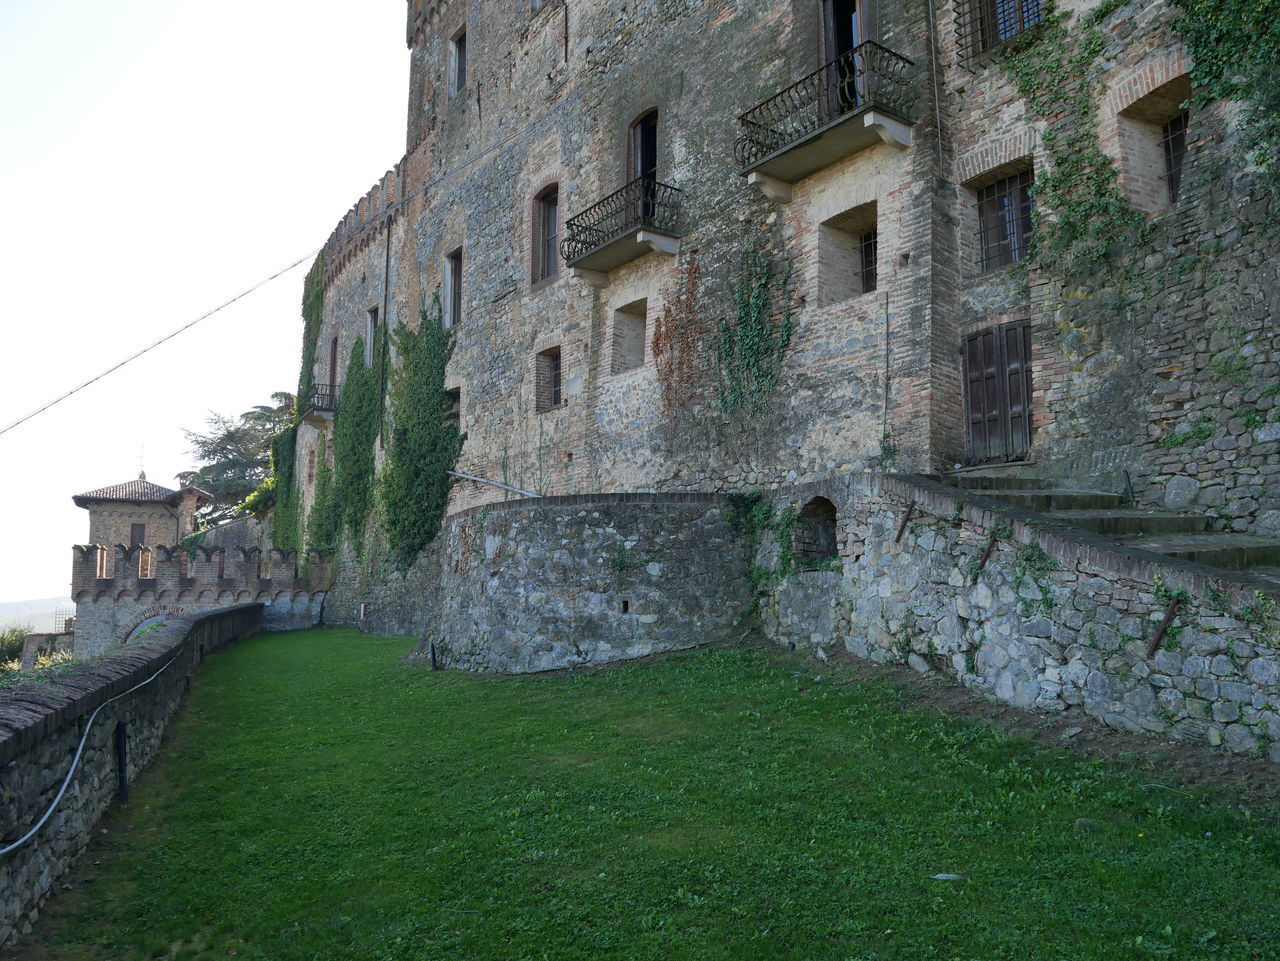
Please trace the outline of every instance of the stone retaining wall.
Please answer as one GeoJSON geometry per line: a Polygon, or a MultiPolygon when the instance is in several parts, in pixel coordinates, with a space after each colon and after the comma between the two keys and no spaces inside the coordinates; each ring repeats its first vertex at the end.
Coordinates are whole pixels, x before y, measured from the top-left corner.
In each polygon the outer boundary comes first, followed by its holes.
{"type": "MultiPolygon", "coordinates": [[[[866,474],[769,493],[774,509],[798,508],[819,495],[837,506],[838,570],[799,571],[766,580],[760,606],[765,631],[777,641],[827,650],[837,646],[872,660],[905,662],[922,671],[936,670],[1020,707],[1051,711],[1081,711],[1117,728],[1196,739],[1280,761],[1280,622],[1274,589],[1252,578],[1130,548],[1038,515],[919,478],[866,474]],[[1149,658],[1147,649],[1174,597],[1182,598],[1158,649],[1149,658]],[[993,532],[999,535],[986,565],[977,569],[993,532]],[[902,526],[909,504],[913,518],[902,526]]],[[[778,568],[777,535],[764,532],[756,559],[760,569],[778,568]]]]}
{"type": "Polygon", "coordinates": [[[11,945],[30,930],[58,881],[88,844],[94,828],[117,795],[120,775],[116,752],[116,725],[124,723],[128,780],[132,780],[151,762],[192,678],[205,658],[235,640],[256,633],[263,623],[263,604],[249,604],[191,617],[174,617],[145,639],[118,649],[92,664],[78,665],[44,680],[0,692],[0,849],[27,833],[49,807],[68,772],[88,718],[99,706],[74,778],[50,820],[25,844],[0,858],[0,947],[11,945]],[[106,703],[163,670],[154,681],[112,703],[106,703]]]}
{"type": "Polygon", "coordinates": [[[463,669],[521,673],[609,662],[730,639],[749,609],[749,542],[733,529],[723,497],[715,494],[610,494],[527,499],[471,509],[450,517],[440,538],[410,572],[368,579],[364,586],[340,575],[331,593],[326,622],[332,622],[365,606],[361,627],[379,633],[413,633],[424,638],[414,656],[428,659],[434,643],[438,663],[463,669]]]}

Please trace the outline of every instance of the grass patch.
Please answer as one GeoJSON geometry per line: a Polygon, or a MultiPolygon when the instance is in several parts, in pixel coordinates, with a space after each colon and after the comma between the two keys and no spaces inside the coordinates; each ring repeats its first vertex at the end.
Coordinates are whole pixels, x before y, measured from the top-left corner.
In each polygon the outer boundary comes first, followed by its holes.
{"type": "Polygon", "coordinates": [[[825,677],[772,650],[709,650],[592,673],[515,678],[434,673],[400,663],[411,642],[329,630],[254,638],[212,660],[200,677],[161,760],[134,788],[133,803],[114,814],[73,892],[61,896],[27,955],[46,959],[404,959],[793,959],[797,961],[1145,959],[1155,957],[1245,959],[1280,956],[1280,847],[1274,818],[1171,792],[1095,761],[1043,751],[977,724],[914,714],[891,684],[825,677]],[[965,875],[962,881],[931,880],[940,873],[965,875]]]}

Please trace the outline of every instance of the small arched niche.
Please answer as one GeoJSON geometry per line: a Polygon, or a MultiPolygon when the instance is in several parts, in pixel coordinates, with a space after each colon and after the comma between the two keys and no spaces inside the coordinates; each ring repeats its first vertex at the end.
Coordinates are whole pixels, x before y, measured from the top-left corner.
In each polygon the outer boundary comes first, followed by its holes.
{"type": "Polygon", "coordinates": [[[813,568],[837,557],[837,511],[835,505],[827,498],[819,496],[810,500],[802,507],[795,529],[793,549],[795,563],[800,569],[813,568]]]}

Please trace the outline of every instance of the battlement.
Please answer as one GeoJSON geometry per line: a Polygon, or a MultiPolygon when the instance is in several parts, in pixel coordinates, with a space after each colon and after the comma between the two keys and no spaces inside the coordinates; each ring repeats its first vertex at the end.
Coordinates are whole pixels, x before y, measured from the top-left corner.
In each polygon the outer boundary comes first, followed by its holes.
{"type": "Polygon", "coordinates": [[[147,594],[198,597],[209,592],[214,597],[249,594],[252,601],[282,593],[311,595],[326,590],[330,579],[329,563],[318,552],[310,552],[305,576],[299,572],[298,551],[273,549],[266,556],[257,548],[197,548],[192,555],[185,547],[164,545],[138,546],[75,545],[73,549],[72,596],[78,602],[147,594]]]}
{"type": "Polygon", "coordinates": [[[323,255],[325,284],[329,283],[359,254],[368,248],[378,236],[384,224],[392,224],[405,197],[406,188],[402,161],[384,175],[367,193],[356,202],[339,223],[326,242],[323,255]]]}

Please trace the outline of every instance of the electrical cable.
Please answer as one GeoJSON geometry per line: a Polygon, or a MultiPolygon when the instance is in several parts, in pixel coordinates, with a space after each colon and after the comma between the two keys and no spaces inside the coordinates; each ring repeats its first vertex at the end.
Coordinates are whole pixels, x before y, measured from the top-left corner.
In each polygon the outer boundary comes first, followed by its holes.
{"type": "Polygon", "coordinates": [[[153,343],[33,411],[6,426],[0,430],[1,436],[66,400],[72,396],[164,344],[189,329],[253,293],[314,257],[320,252],[316,249],[228,300],[168,334],[153,343]]]}
{"type": "Polygon", "coordinates": [[[179,654],[175,654],[168,662],[149,678],[130,689],[107,700],[93,711],[88,720],[78,745],[70,768],[54,800],[39,821],[22,837],[0,850],[0,856],[6,855],[19,847],[34,836],[46,822],[56,809],[64,795],[77,769],[88,737],[98,713],[105,707],[150,683],[177,660],[179,654]]]}

